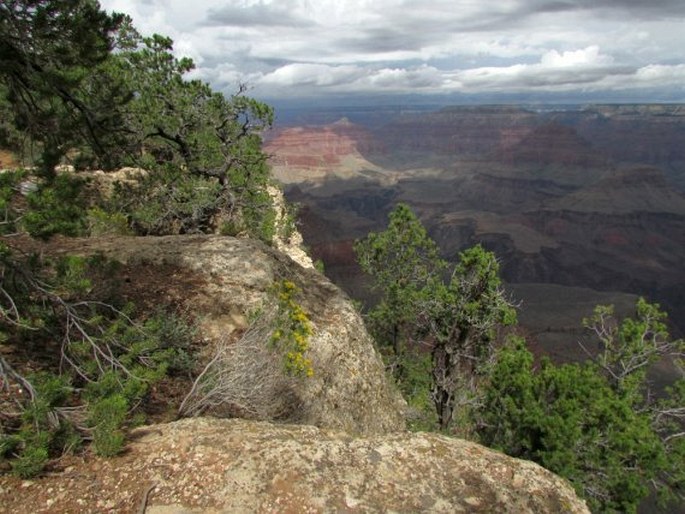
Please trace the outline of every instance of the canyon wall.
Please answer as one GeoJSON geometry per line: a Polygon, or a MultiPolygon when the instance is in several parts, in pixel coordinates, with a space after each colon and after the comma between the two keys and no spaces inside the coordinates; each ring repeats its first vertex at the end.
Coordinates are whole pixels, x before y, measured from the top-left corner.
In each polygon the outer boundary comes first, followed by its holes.
{"type": "MultiPolygon", "coordinates": [[[[581,109],[536,111],[515,107],[453,107],[434,112],[401,114],[378,123],[353,130],[345,121],[345,145],[371,164],[346,179],[320,168],[316,179],[290,182],[286,195],[302,205],[301,230],[315,258],[322,259],[330,276],[353,295],[369,300],[365,279],[354,264],[352,241],[386,225],[388,213],[399,200],[411,204],[448,259],[454,259],[460,250],[481,241],[501,259],[504,278],[512,284],[553,284],[628,295],[639,294],[659,302],[671,313],[675,334],[685,333],[685,233],[685,109],[681,106],[591,106],[581,109]]],[[[310,134],[335,132],[335,128],[309,126],[304,131],[310,134]]],[[[272,153],[279,155],[278,136],[272,140],[272,153]]],[[[544,339],[547,327],[533,328],[544,339]]],[[[290,149],[298,148],[296,141],[289,140],[290,149]]],[[[317,153],[316,145],[306,151],[317,153]]]]}

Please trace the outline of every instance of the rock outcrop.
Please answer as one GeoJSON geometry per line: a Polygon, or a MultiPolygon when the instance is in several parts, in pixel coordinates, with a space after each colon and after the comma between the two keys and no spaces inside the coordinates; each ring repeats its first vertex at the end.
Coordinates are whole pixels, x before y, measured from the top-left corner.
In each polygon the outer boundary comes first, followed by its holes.
{"type": "Polygon", "coordinates": [[[362,513],[381,512],[414,513],[496,512],[501,513],[590,513],[565,481],[533,463],[511,458],[476,444],[435,434],[409,433],[353,438],[342,432],[323,430],[308,426],[277,425],[261,422],[196,418],[137,429],[126,454],[110,460],[96,459],[70,466],[68,482],[55,476],[35,481],[2,485],[8,487],[15,485],[23,494],[16,494],[0,507],[7,512],[145,512],[152,514],[211,513],[316,513],[330,512],[362,513]]]}
{"type": "MultiPolygon", "coordinates": [[[[92,238],[84,239],[64,239],[59,246],[63,253],[87,255],[99,253],[124,263],[129,269],[128,281],[135,282],[139,273],[153,273],[157,267],[167,275],[185,276],[181,289],[174,292],[200,322],[201,330],[208,338],[208,346],[215,344],[235,330],[247,329],[247,316],[265,306],[276,282],[283,280],[291,281],[302,291],[298,301],[308,314],[313,326],[309,352],[314,371],[314,376],[295,381],[294,388],[296,411],[284,415],[284,419],[295,419],[301,423],[344,430],[354,434],[375,434],[404,429],[404,403],[399,394],[388,383],[382,363],[357,311],[344,293],[318,272],[302,267],[283,254],[257,241],[220,236],[195,235],[191,236],[92,238]]],[[[147,294],[157,303],[169,294],[181,281],[164,275],[147,294]]]]}
{"type": "Polygon", "coordinates": [[[356,310],[346,296],[318,272],[300,266],[281,253],[258,242],[227,237],[199,235],[191,236],[60,239],[34,251],[88,255],[101,254],[122,262],[124,281],[146,290],[152,301],[183,297],[183,303],[198,315],[209,348],[218,339],[246,327],[245,314],[264,305],[274,282],[287,279],[303,290],[299,301],[310,316],[314,330],[310,347],[315,376],[296,382],[298,425],[241,419],[194,418],[142,427],[131,432],[125,453],[109,460],[90,455],[66,456],[45,476],[31,481],[0,474],[0,512],[130,512],[154,514],[287,512],[436,512],[587,513],[587,508],[565,481],[533,463],[514,459],[476,444],[435,434],[420,434],[403,431],[404,402],[386,381],[383,366],[356,310]]]}

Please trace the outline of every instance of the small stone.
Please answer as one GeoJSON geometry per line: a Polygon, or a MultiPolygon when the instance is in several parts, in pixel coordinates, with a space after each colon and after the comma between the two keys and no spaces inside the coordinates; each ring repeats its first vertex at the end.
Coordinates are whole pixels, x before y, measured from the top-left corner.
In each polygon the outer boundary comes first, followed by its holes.
{"type": "Polygon", "coordinates": [[[354,508],[358,506],[360,502],[359,500],[348,495],[346,495],[345,498],[345,503],[348,508],[354,508]]]}
{"type": "Polygon", "coordinates": [[[469,497],[464,500],[468,505],[476,507],[481,505],[481,499],[477,497],[469,497]]]}

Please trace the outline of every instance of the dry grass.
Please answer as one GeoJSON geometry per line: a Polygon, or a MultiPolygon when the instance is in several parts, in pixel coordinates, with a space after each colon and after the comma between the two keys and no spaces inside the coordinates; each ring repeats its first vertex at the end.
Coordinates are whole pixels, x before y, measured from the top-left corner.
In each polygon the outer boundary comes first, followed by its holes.
{"type": "Polygon", "coordinates": [[[255,321],[235,344],[229,344],[227,340],[220,342],[213,357],[198,376],[191,389],[179,408],[179,416],[190,417],[209,414],[219,417],[238,417],[263,420],[281,420],[296,421],[299,410],[299,402],[293,388],[296,380],[285,372],[283,356],[268,346],[273,328],[272,316],[264,314],[255,321]]]}
{"type": "Polygon", "coordinates": [[[16,157],[12,152],[0,148],[0,169],[15,168],[19,166],[20,164],[16,157]]]}

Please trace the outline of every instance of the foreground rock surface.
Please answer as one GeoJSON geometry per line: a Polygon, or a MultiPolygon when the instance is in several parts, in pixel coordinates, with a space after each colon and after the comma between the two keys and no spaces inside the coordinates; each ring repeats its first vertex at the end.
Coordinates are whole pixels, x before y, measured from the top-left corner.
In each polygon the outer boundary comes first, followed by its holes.
{"type": "Polygon", "coordinates": [[[424,512],[443,513],[467,512],[528,513],[589,513],[567,483],[534,463],[514,459],[472,443],[433,434],[403,432],[382,436],[353,438],[341,432],[324,430],[309,426],[275,425],[264,422],[196,418],[136,429],[126,455],[108,460],[97,459],[71,466],[65,473],[29,482],[6,478],[0,485],[0,512],[145,512],[149,514],[214,513],[424,512]]]}

